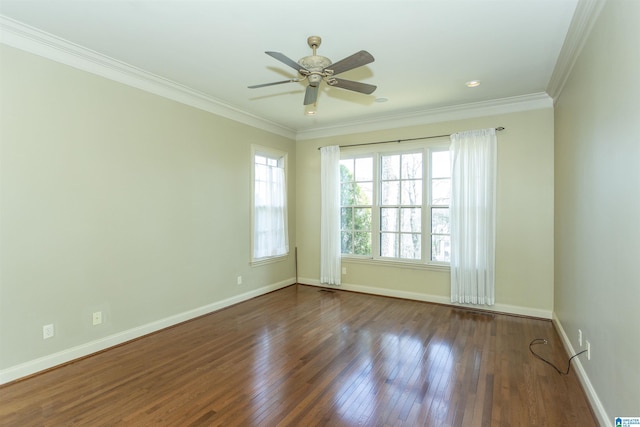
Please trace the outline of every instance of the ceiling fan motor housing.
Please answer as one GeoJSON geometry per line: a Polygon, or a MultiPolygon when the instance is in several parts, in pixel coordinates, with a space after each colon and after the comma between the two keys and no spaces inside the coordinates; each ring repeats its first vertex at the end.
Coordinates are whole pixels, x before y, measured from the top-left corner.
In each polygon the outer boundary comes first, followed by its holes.
{"type": "Polygon", "coordinates": [[[315,55],[302,57],[298,62],[299,66],[300,65],[311,72],[307,77],[310,84],[314,85],[314,86],[320,82],[324,76],[323,71],[328,66],[332,63],[329,59],[323,56],[315,55]]]}

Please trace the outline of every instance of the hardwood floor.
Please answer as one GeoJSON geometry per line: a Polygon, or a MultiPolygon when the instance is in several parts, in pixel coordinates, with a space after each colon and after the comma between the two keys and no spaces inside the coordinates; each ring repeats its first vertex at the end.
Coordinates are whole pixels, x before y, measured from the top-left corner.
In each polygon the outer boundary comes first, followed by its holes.
{"type": "Polygon", "coordinates": [[[574,372],[564,377],[529,353],[528,344],[533,338],[545,338],[550,342],[535,349],[563,369],[568,358],[550,321],[468,311],[445,306],[339,291],[326,291],[310,286],[294,285],[151,335],[57,369],[0,388],[0,426],[155,426],[316,426],[593,426],[597,425],[574,372]]]}

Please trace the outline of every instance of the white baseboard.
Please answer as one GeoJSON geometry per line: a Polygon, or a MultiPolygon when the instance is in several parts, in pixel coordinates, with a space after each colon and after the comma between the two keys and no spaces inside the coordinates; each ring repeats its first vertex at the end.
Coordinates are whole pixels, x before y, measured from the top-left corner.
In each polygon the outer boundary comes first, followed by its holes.
{"type": "MultiPolygon", "coordinates": [[[[613,418],[609,417],[592,384],[578,356],[572,362],[573,367],[589,401],[595,416],[600,426],[610,426],[613,418]]],[[[574,349],[562,325],[555,312],[553,314],[553,322],[559,334],[565,348],[568,354],[572,355],[577,353],[574,349]]]]}
{"type": "Polygon", "coordinates": [[[325,285],[320,283],[318,279],[303,278],[299,278],[299,283],[322,287],[342,289],[343,290],[399,298],[442,304],[458,307],[467,308],[480,311],[487,311],[546,319],[552,319],[552,312],[548,310],[502,304],[496,304],[492,306],[467,304],[462,304],[452,303],[449,297],[398,290],[386,288],[381,288],[350,284],[343,283],[339,286],[325,285]]]}
{"type": "Polygon", "coordinates": [[[24,363],[0,370],[0,384],[4,384],[69,362],[146,335],[180,323],[189,320],[282,288],[294,284],[296,279],[291,278],[286,280],[257,289],[181,313],[143,325],[96,340],[89,342],[49,355],[38,358],[24,363]]]}

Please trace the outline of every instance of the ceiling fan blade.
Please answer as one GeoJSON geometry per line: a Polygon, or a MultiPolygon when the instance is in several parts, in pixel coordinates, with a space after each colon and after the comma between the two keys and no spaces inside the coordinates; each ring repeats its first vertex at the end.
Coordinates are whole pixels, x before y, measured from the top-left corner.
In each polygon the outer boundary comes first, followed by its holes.
{"type": "Polygon", "coordinates": [[[285,55],[279,52],[266,51],[268,52],[264,52],[269,55],[283,63],[293,68],[298,71],[302,70],[309,71],[293,60],[289,58],[285,55]]]}
{"type": "Polygon", "coordinates": [[[328,66],[323,70],[333,70],[333,76],[350,70],[370,63],[374,61],[374,59],[372,55],[366,51],[362,50],[335,63],[328,66]]]}
{"type": "Polygon", "coordinates": [[[314,86],[308,85],[306,90],[305,92],[304,105],[310,105],[315,103],[317,99],[318,91],[318,85],[314,86]]]}
{"type": "Polygon", "coordinates": [[[376,90],[377,86],[365,83],[348,80],[337,78],[331,78],[328,82],[329,85],[335,87],[358,92],[366,94],[371,94],[376,90]]]}
{"type": "Polygon", "coordinates": [[[301,80],[298,79],[291,79],[287,80],[268,83],[249,86],[247,87],[251,89],[255,88],[259,88],[269,86],[276,85],[293,82],[297,82],[301,80]]]}

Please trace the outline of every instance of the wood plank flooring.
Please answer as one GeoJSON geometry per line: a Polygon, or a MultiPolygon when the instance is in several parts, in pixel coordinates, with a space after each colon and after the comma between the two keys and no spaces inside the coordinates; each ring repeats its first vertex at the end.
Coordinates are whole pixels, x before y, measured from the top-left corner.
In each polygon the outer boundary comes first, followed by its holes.
{"type": "Polygon", "coordinates": [[[529,353],[528,344],[533,338],[545,338],[550,342],[535,349],[563,369],[568,358],[550,321],[468,311],[446,306],[339,291],[324,291],[316,287],[294,285],[151,335],[57,369],[0,388],[0,426],[318,426],[593,426],[597,425],[574,372],[564,377],[529,353]]]}

